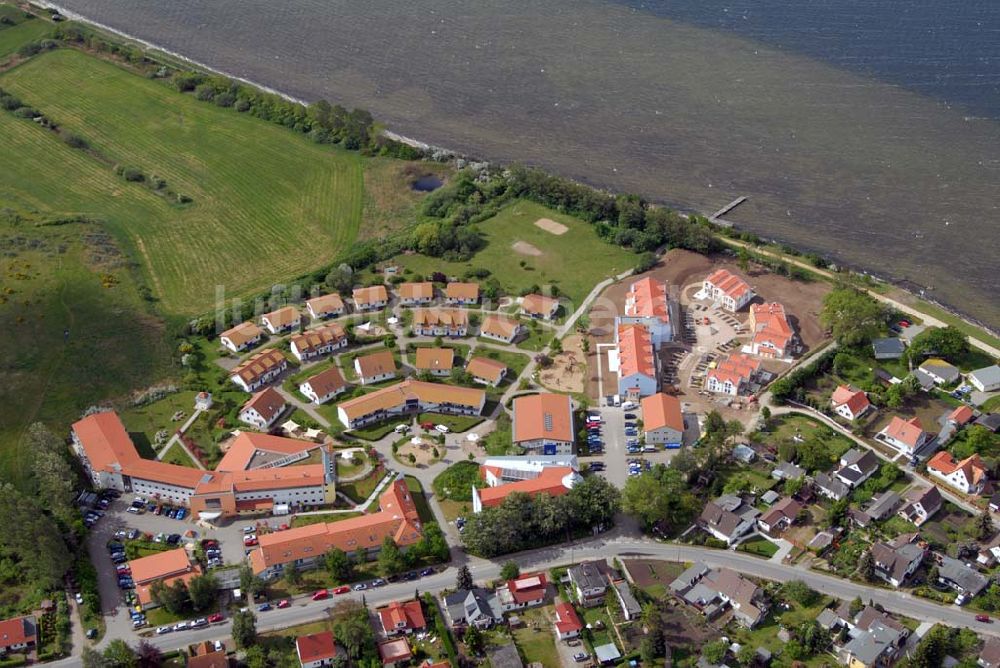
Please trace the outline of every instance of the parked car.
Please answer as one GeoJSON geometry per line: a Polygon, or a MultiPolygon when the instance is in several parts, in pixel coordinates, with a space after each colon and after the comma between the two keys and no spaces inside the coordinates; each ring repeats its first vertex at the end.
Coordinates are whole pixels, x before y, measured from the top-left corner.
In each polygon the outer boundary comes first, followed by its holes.
{"type": "Polygon", "coordinates": [[[987,614],[977,614],[975,617],[976,621],[986,623],[990,623],[992,618],[987,614]]]}
{"type": "Polygon", "coordinates": [[[367,589],[368,587],[369,586],[365,583],[358,583],[353,587],[354,591],[363,591],[367,589]]]}
{"type": "Polygon", "coordinates": [[[337,587],[332,590],[335,595],[339,595],[347,593],[350,591],[350,587],[347,585],[343,585],[337,587]]]}
{"type": "Polygon", "coordinates": [[[207,618],[198,618],[190,623],[191,628],[198,628],[202,627],[207,626],[209,622],[207,618]]]}
{"type": "Polygon", "coordinates": [[[174,630],[172,626],[161,626],[156,629],[156,634],[159,635],[170,633],[174,630]]]}
{"type": "Polygon", "coordinates": [[[255,532],[256,531],[256,527],[252,525],[248,525],[244,527],[243,528],[243,533],[246,534],[251,534],[255,532]]]}
{"type": "Polygon", "coordinates": [[[258,612],[265,612],[271,610],[271,606],[269,602],[264,602],[258,606],[258,612]]]}
{"type": "Polygon", "coordinates": [[[376,578],[371,582],[371,586],[374,587],[380,587],[386,585],[386,581],[384,579],[380,578],[376,578]]]}
{"type": "Polygon", "coordinates": [[[185,508],[179,508],[176,515],[176,519],[181,520],[182,520],[186,517],[187,511],[185,508]]]}
{"type": "Polygon", "coordinates": [[[132,625],[134,629],[139,629],[144,627],[147,623],[145,619],[133,619],[132,625]]]}
{"type": "Polygon", "coordinates": [[[209,623],[218,623],[223,621],[223,615],[220,613],[216,613],[211,615],[207,618],[209,623]]]}
{"type": "Polygon", "coordinates": [[[189,622],[183,621],[175,624],[173,628],[177,631],[185,630],[189,628],[189,622]]]}
{"type": "Polygon", "coordinates": [[[277,603],[276,607],[280,609],[282,609],[290,607],[290,601],[287,599],[282,599],[277,603]]]}
{"type": "Polygon", "coordinates": [[[447,426],[442,424],[438,424],[433,428],[437,431],[443,434],[446,434],[450,432],[450,430],[447,426]]]}
{"type": "Polygon", "coordinates": [[[322,589],[315,592],[312,596],[312,600],[316,601],[321,600],[328,598],[329,594],[328,589],[322,589]]]}
{"type": "Polygon", "coordinates": [[[589,658],[587,653],[582,652],[578,652],[573,655],[573,659],[577,662],[584,662],[589,658]]]}
{"type": "Polygon", "coordinates": [[[422,577],[424,577],[429,576],[434,574],[436,569],[428,567],[419,572],[422,577]]]}

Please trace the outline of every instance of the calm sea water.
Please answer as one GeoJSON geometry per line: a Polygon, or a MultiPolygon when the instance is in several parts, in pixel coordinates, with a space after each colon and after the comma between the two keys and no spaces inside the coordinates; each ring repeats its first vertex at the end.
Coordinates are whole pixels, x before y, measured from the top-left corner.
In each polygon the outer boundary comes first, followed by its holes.
{"type": "Polygon", "coordinates": [[[981,0],[678,0],[670,2],[603,0],[416,1],[274,0],[61,0],[62,5],[87,17],[221,69],[307,99],[325,98],[351,106],[366,107],[399,133],[487,158],[525,161],[600,186],[640,192],[656,200],[708,213],[741,194],[751,198],[730,217],[757,232],[831,254],[845,262],[930,288],[927,293],[1000,328],[1000,2],[981,0]]]}

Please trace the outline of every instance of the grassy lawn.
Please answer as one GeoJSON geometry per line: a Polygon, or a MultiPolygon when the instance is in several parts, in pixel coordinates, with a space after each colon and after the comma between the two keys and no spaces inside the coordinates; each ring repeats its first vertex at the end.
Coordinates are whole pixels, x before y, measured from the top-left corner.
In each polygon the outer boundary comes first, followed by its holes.
{"type": "Polygon", "coordinates": [[[55,211],[71,211],[103,219],[142,267],[165,311],[196,314],[213,306],[214,285],[225,285],[228,295],[244,294],[321,266],[357,238],[363,204],[363,159],[356,154],[320,146],[277,125],[199,101],[172,88],[76,50],[60,49],[38,56],[0,76],[0,84],[86,140],[112,164],[130,165],[165,179],[168,189],[192,197],[192,203],[180,207],[143,185],[128,183],[114,174],[111,166],[63,144],[55,135],[31,123],[17,123],[17,140],[5,145],[10,164],[0,177],[0,190],[12,192],[23,201],[55,211]]]}
{"type": "Polygon", "coordinates": [[[554,336],[554,330],[539,324],[535,321],[531,320],[524,320],[527,329],[520,339],[516,341],[515,345],[520,348],[529,351],[536,352],[542,350],[546,345],[550,344],[554,336]]]}
{"type": "Polygon", "coordinates": [[[395,259],[399,265],[426,276],[436,271],[461,277],[470,268],[488,268],[507,293],[516,295],[533,285],[554,285],[575,304],[579,304],[599,281],[632,268],[637,257],[632,253],[601,241],[588,223],[532,202],[522,200],[512,203],[495,216],[478,225],[487,240],[487,246],[468,262],[450,262],[421,255],[405,255],[395,259]],[[538,227],[533,223],[542,218],[548,218],[569,227],[564,234],[557,236],[538,227]],[[520,255],[511,247],[517,242],[531,243],[542,255],[520,255]]]}
{"type": "Polygon", "coordinates": [[[359,480],[342,485],[338,485],[337,489],[356,503],[363,503],[370,496],[384,476],[384,471],[378,470],[373,470],[369,475],[359,480]]]}
{"type": "Polygon", "coordinates": [[[420,413],[417,417],[417,423],[432,422],[436,425],[444,425],[452,432],[460,433],[468,430],[483,422],[485,418],[481,416],[451,415],[435,413],[420,413]]]}
{"type": "Polygon", "coordinates": [[[291,527],[297,527],[323,523],[331,523],[360,516],[364,513],[358,512],[342,512],[338,513],[331,513],[312,515],[296,515],[291,522],[291,527]]]}
{"type": "Polygon", "coordinates": [[[560,666],[560,659],[552,623],[549,617],[552,607],[545,607],[527,610],[517,613],[525,624],[512,632],[515,642],[524,658],[525,663],[537,662],[544,666],[560,666]]]}
{"type": "Polygon", "coordinates": [[[457,518],[468,514],[471,510],[471,501],[462,502],[449,499],[442,499],[438,498],[438,505],[442,512],[446,521],[451,522],[457,518]]]}
{"type": "MultiPolygon", "coordinates": [[[[367,464],[365,461],[357,465],[346,459],[340,456],[337,456],[335,461],[337,474],[340,477],[346,478],[357,474],[364,469],[367,464]]],[[[321,457],[317,448],[316,453],[321,457]]]]}
{"type": "Polygon", "coordinates": [[[174,443],[162,460],[167,463],[170,463],[193,468],[199,468],[195,462],[187,452],[179,443],[174,443]]]}
{"type": "Polygon", "coordinates": [[[436,518],[430,508],[426,498],[421,484],[418,479],[413,476],[408,475],[404,478],[407,487],[414,501],[419,516],[422,523],[435,522],[436,518]]]}
{"type": "Polygon", "coordinates": [[[505,380],[501,382],[499,387],[502,388],[509,386],[520,374],[527,365],[531,357],[527,354],[516,353],[494,349],[480,345],[472,354],[473,357],[481,357],[497,361],[505,364],[508,368],[506,375],[505,380]]]}
{"type": "Polygon", "coordinates": [[[433,490],[439,502],[447,499],[463,503],[471,503],[472,493],[472,485],[477,484],[482,484],[479,474],[479,465],[473,461],[460,461],[452,465],[436,477],[432,484],[433,490]]]}
{"type": "Polygon", "coordinates": [[[510,454],[521,454],[521,448],[512,442],[512,423],[510,417],[505,413],[501,413],[496,422],[495,429],[486,436],[481,442],[488,455],[495,456],[502,456],[510,454]]]}
{"type": "Polygon", "coordinates": [[[129,408],[120,412],[120,416],[126,428],[134,436],[140,433],[151,443],[155,442],[155,436],[158,431],[165,431],[170,436],[183,425],[185,421],[193,413],[196,391],[182,391],[167,395],[161,399],[141,406],[129,408]],[[176,421],[171,419],[177,413],[183,413],[182,419],[176,421]]]}
{"type": "Polygon", "coordinates": [[[365,427],[352,430],[348,433],[360,439],[371,441],[376,441],[384,437],[393,431],[395,427],[401,424],[410,424],[413,416],[400,416],[375,424],[365,427]]]}
{"type": "MultiPolygon", "coordinates": [[[[42,39],[48,35],[54,26],[50,22],[36,18],[34,19],[26,20],[13,26],[3,26],[0,30],[0,58],[4,58],[13,53],[24,44],[42,39]]],[[[22,14],[18,10],[15,14],[22,14]]]]}
{"type": "Polygon", "coordinates": [[[736,550],[766,558],[770,558],[779,551],[777,546],[762,537],[755,537],[741,543],[736,550]]]}
{"type": "MultiPolygon", "coordinates": [[[[752,647],[764,647],[771,651],[775,656],[779,654],[784,644],[778,637],[779,625],[793,629],[805,622],[815,619],[819,614],[831,601],[830,597],[820,596],[818,602],[807,607],[791,601],[791,609],[785,611],[778,607],[759,625],[751,630],[732,622],[725,630],[732,641],[752,647]]],[[[817,655],[805,661],[803,665],[813,667],[834,665],[832,658],[827,655],[817,655]]],[[[790,665],[783,662],[775,665],[790,665]]]]}

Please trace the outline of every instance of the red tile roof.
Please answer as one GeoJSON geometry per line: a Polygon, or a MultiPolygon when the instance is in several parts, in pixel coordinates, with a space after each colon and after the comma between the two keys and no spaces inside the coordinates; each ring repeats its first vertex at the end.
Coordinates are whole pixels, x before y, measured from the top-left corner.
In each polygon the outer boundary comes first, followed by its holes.
{"type": "Polygon", "coordinates": [[[378,285],[368,287],[353,289],[353,297],[356,303],[360,306],[364,306],[371,304],[388,301],[388,294],[385,285],[378,285]]]}
{"type": "Polygon", "coordinates": [[[742,279],[725,269],[719,269],[707,277],[705,281],[709,282],[728,296],[738,301],[750,288],[748,284],[742,279]]]}
{"type": "Polygon", "coordinates": [[[501,379],[507,368],[505,364],[496,360],[482,357],[474,357],[466,364],[466,371],[475,378],[480,378],[486,380],[491,383],[496,383],[501,379]]]}
{"type": "Polygon", "coordinates": [[[347,384],[345,379],[340,369],[336,366],[332,366],[327,369],[307,379],[307,381],[314,392],[320,397],[343,389],[347,384]]]}
{"type": "Polygon", "coordinates": [[[650,336],[646,327],[639,325],[621,325],[618,329],[619,377],[626,377],[638,374],[654,378],[656,377],[655,357],[650,336]]]}
{"type": "Polygon", "coordinates": [[[24,616],[0,621],[0,647],[7,647],[21,644],[37,642],[37,637],[36,622],[33,616],[24,616]]]}
{"type": "Polygon", "coordinates": [[[337,648],[332,631],[324,631],[318,633],[296,637],[296,647],[301,664],[328,659],[333,659],[337,653],[337,648]]]}
{"type": "Polygon", "coordinates": [[[263,315],[261,320],[266,319],[274,328],[278,329],[298,324],[301,319],[298,309],[292,306],[287,306],[263,315]]]}
{"type": "Polygon", "coordinates": [[[343,311],[344,305],[342,298],[339,294],[334,293],[317,297],[310,299],[306,302],[307,308],[311,308],[317,315],[336,312],[343,311]]]}
{"type": "Polygon", "coordinates": [[[544,573],[534,573],[524,574],[515,579],[506,581],[507,588],[515,602],[519,603],[526,603],[544,598],[546,593],[547,583],[546,577],[544,573]]]}
{"type": "Polygon", "coordinates": [[[386,349],[357,357],[355,360],[363,378],[369,378],[386,373],[394,373],[396,370],[396,363],[391,350],[386,349]]]}
{"type": "Polygon", "coordinates": [[[390,633],[396,630],[403,630],[412,631],[426,628],[426,623],[421,604],[419,600],[411,600],[404,603],[395,601],[376,610],[384,629],[390,633]]]}
{"type": "Polygon", "coordinates": [[[269,422],[283,410],[286,404],[285,400],[277,391],[269,387],[256,393],[245,403],[241,409],[241,413],[252,409],[256,411],[264,420],[269,422]]]}
{"type": "Polygon", "coordinates": [[[565,395],[542,393],[543,394],[524,396],[515,398],[513,403],[514,419],[514,428],[513,439],[514,443],[544,439],[567,442],[574,442],[572,411],[570,396],[565,395]]]}
{"type": "Polygon", "coordinates": [[[481,333],[487,334],[506,339],[512,338],[520,326],[519,321],[515,319],[496,315],[489,315],[484,318],[480,329],[481,333]]]}
{"type": "Polygon", "coordinates": [[[134,582],[140,584],[192,571],[193,567],[185,548],[177,548],[142,557],[128,562],[134,582]]]}
{"type": "Polygon", "coordinates": [[[239,376],[247,385],[251,385],[268,372],[288,362],[282,353],[277,348],[269,348],[258,352],[243,362],[239,364],[230,371],[230,377],[239,376]]]}
{"type": "Polygon", "coordinates": [[[417,370],[428,371],[446,370],[450,371],[454,363],[454,350],[447,348],[417,348],[415,355],[414,366],[417,370]]]}
{"type": "Polygon", "coordinates": [[[951,453],[946,451],[938,451],[927,463],[927,469],[937,471],[944,475],[949,475],[961,469],[969,485],[976,485],[987,476],[987,467],[979,455],[974,454],[961,461],[956,461],[951,453]]]}
{"type": "Polygon", "coordinates": [[[948,416],[948,420],[952,421],[959,425],[964,425],[973,419],[974,415],[972,408],[966,405],[964,405],[954,409],[948,416]]]}
{"type": "Polygon", "coordinates": [[[220,338],[228,338],[235,346],[240,347],[249,341],[261,336],[263,332],[255,323],[247,321],[236,325],[220,334],[220,338]]]}
{"type": "Polygon", "coordinates": [[[911,447],[915,447],[921,438],[924,432],[920,421],[916,416],[907,421],[898,416],[894,416],[886,428],[885,433],[890,437],[911,447]]]}
{"type": "Polygon", "coordinates": [[[400,298],[404,300],[429,300],[433,298],[434,292],[433,282],[420,282],[418,283],[402,283],[397,288],[397,292],[400,298]]]}
{"type": "Polygon", "coordinates": [[[216,471],[221,472],[246,470],[257,451],[262,451],[284,455],[290,455],[317,447],[314,442],[252,432],[241,432],[233,441],[225,455],[216,467],[216,471]]]}
{"type": "Polygon", "coordinates": [[[651,431],[665,427],[684,432],[684,423],[679,399],[662,393],[658,393],[642,399],[641,404],[644,431],[651,431]]]}
{"type": "Polygon", "coordinates": [[[468,310],[459,308],[433,308],[424,308],[414,309],[413,314],[413,326],[436,326],[441,325],[453,327],[457,327],[468,326],[468,310]]]}
{"type": "MultiPolygon", "coordinates": [[[[491,487],[487,487],[477,490],[483,506],[488,507],[499,505],[508,496],[513,493],[522,493],[533,497],[543,493],[552,496],[560,496],[569,492],[568,479],[573,477],[575,472],[572,467],[565,466],[551,466],[543,469],[537,477],[491,487]]],[[[497,475],[495,469],[493,474],[497,475]]]]}
{"type": "Polygon", "coordinates": [[[399,662],[410,659],[413,655],[406,637],[384,642],[378,645],[378,651],[383,665],[399,662]]]}
{"type": "Polygon", "coordinates": [[[738,354],[732,354],[717,363],[716,368],[709,370],[707,376],[716,378],[720,382],[725,382],[728,378],[735,386],[742,382],[747,382],[750,378],[760,367],[760,362],[744,354],[740,353],[738,354]]]}
{"type": "Polygon", "coordinates": [[[792,328],[787,319],[783,305],[779,303],[768,303],[764,304],[751,305],[749,326],[753,329],[753,342],[758,344],[769,343],[774,347],[781,350],[785,349],[794,335],[792,328]]]}
{"type": "Polygon", "coordinates": [[[475,283],[470,283],[452,282],[447,284],[445,294],[447,298],[460,301],[474,300],[478,300],[479,294],[479,285],[475,283]]]}
{"type": "Polygon", "coordinates": [[[831,402],[835,408],[845,404],[853,415],[857,415],[863,412],[871,405],[864,391],[849,386],[841,385],[836,388],[831,397],[831,402]]]}
{"type": "Polygon", "coordinates": [[[669,315],[666,284],[651,277],[646,277],[631,284],[630,290],[626,295],[625,316],[649,318],[656,318],[665,323],[669,321],[669,315]]]}
{"type": "Polygon", "coordinates": [[[558,299],[536,294],[530,294],[523,297],[521,307],[525,313],[540,315],[547,317],[558,308],[558,299]]]}
{"type": "Polygon", "coordinates": [[[561,602],[555,605],[556,620],[555,625],[561,635],[563,634],[582,631],[583,625],[573,606],[567,602],[561,602]]]}

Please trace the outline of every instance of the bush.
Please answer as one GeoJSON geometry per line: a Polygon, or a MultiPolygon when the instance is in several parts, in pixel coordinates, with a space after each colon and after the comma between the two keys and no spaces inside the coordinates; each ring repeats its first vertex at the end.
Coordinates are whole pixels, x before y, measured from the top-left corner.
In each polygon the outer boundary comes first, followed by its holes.
{"type": "Polygon", "coordinates": [[[14,115],[20,118],[32,119],[37,117],[41,115],[38,111],[28,106],[22,106],[14,110],[14,115]]]}
{"type": "Polygon", "coordinates": [[[246,112],[250,110],[251,106],[250,102],[244,98],[241,98],[236,101],[234,105],[235,110],[241,113],[246,112]]]}
{"type": "Polygon", "coordinates": [[[214,100],[215,104],[221,107],[229,107],[234,105],[235,99],[235,95],[230,92],[224,92],[217,95],[214,100]]]}
{"type": "Polygon", "coordinates": [[[122,170],[122,175],[125,180],[131,182],[141,182],[145,181],[145,176],[140,169],[132,167],[127,167],[122,170]]]}
{"type": "Polygon", "coordinates": [[[215,90],[210,84],[200,84],[195,89],[195,96],[198,100],[205,101],[212,101],[215,96],[215,90]]]}
{"type": "Polygon", "coordinates": [[[63,142],[72,148],[84,150],[89,148],[89,143],[82,137],[73,133],[67,132],[62,135],[63,142]]]}

